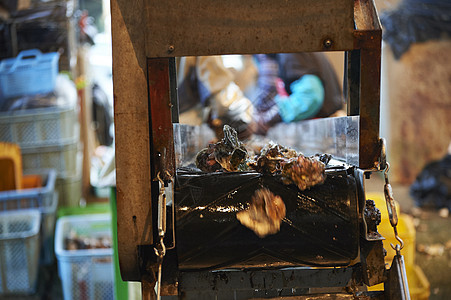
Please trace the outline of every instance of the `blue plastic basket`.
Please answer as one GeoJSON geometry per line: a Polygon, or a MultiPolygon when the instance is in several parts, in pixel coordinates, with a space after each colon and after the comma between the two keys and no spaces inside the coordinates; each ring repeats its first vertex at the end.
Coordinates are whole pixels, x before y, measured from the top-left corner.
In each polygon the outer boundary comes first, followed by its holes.
{"type": "Polygon", "coordinates": [[[0,192],[0,212],[5,211],[28,209],[39,209],[42,215],[41,230],[41,239],[42,248],[40,260],[43,265],[48,265],[54,262],[54,249],[53,245],[54,239],[54,232],[56,216],[56,211],[58,203],[58,194],[55,190],[56,172],[54,169],[46,169],[39,172],[33,173],[41,176],[42,180],[45,184],[43,187],[39,188],[26,189],[0,192]]]}
{"type": "Polygon", "coordinates": [[[3,59],[0,63],[0,88],[2,96],[5,99],[20,96],[49,93],[54,89],[58,72],[59,53],[54,52],[43,54],[37,49],[31,49],[20,52],[16,58],[3,59]]]}

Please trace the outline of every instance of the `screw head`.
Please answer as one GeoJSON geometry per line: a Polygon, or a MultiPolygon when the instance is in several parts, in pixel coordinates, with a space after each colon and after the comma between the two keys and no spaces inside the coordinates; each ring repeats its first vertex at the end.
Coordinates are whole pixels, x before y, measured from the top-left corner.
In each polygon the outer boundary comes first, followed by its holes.
{"type": "Polygon", "coordinates": [[[325,39],[323,42],[323,44],[325,48],[329,48],[331,47],[333,43],[331,39],[325,39]]]}
{"type": "Polygon", "coordinates": [[[172,45],[169,45],[168,48],[168,52],[173,52],[175,49],[176,48],[172,45]]]}

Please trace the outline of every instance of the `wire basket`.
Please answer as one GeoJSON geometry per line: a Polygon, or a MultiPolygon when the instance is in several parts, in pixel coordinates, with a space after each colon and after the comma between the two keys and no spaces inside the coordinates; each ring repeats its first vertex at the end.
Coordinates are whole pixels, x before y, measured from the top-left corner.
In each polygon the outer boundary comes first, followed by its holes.
{"type": "Polygon", "coordinates": [[[0,113],[0,141],[16,143],[23,147],[29,147],[47,144],[54,144],[63,143],[78,138],[77,133],[77,128],[78,122],[76,108],[75,106],[55,106],[45,108],[31,109],[9,112],[0,113]]]}
{"type": "Polygon", "coordinates": [[[42,240],[41,263],[45,265],[51,264],[54,260],[54,253],[53,249],[55,221],[56,215],[56,210],[58,202],[58,195],[55,191],[56,172],[53,169],[43,170],[36,174],[41,176],[42,180],[45,184],[42,188],[35,188],[0,192],[0,211],[10,211],[32,209],[37,209],[41,212],[42,218],[41,230],[42,240]]]}
{"type": "Polygon", "coordinates": [[[0,63],[0,88],[4,99],[20,96],[50,93],[54,89],[58,72],[58,66],[59,54],[54,52],[43,54],[37,49],[31,49],[20,52],[16,58],[3,59],[0,63]]]}
{"type": "Polygon", "coordinates": [[[27,210],[0,212],[0,296],[7,294],[29,294],[35,292],[37,279],[39,260],[39,233],[41,218],[39,210],[34,209],[32,210],[27,210]]]}
{"type": "Polygon", "coordinates": [[[64,177],[76,175],[77,169],[77,156],[79,144],[78,138],[56,144],[51,144],[29,147],[21,147],[23,166],[23,170],[31,170],[51,168],[56,170],[58,177],[64,177]]]}
{"type": "Polygon", "coordinates": [[[111,237],[111,216],[108,214],[95,214],[89,215],[68,216],[59,218],[56,226],[55,237],[55,251],[58,262],[58,270],[62,283],[64,300],[79,299],[106,300],[114,299],[114,281],[113,252],[112,248],[98,249],[82,249],[70,250],[66,248],[67,240],[73,233],[88,238],[111,237]]]}

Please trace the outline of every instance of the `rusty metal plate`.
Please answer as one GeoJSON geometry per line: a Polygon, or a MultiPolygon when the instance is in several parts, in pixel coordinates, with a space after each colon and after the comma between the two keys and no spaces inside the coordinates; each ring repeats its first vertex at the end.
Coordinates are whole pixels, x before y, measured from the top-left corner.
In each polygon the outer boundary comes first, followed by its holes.
{"type": "Polygon", "coordinates": [[[148,89],[150,105],[152,142],[152,161],[154,165],[153,171],[156,173],[151,175],[155,181],[159,172],[162,179],[167,180],[175,174],[174,142],[172,120],[172,105],[170,97],[169,59],[165,58],[157,59],[148,59],[148,89]]]}
{"type": "Polygon", "coordinates": [[[220,1],[202,0],[187,0],[163,1],[147,0],[145,3],[147,12],[146,51],[148,57],[164,57],[202,55],[266,53],[335,50],[348,50],[353,48],[354,12],[354,0],[285,0],[269,1],[251,0],[247,1],[235,0],[220,1]],[[324,45],[327,40],[332,41],[330,45],[324,45]]]}

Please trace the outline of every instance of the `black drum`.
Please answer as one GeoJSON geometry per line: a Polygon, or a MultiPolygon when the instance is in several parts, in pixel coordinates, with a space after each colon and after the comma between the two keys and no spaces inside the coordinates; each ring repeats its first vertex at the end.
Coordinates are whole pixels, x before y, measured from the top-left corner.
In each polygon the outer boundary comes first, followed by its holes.
{"type": "Polygon", "coordinates": [[[206,173],[178,170],[176,178],[175,200],[176,218],[176,232],[178,263],[181,270],[206,270],[236,267],[325,266],[340,266],[347,265],[358,256],[359,230],[358,203],[356,182],[352,169],[327,170],[327,178],[324,183],[301,192],[296,186],[283,184],[279,178],[254,172],[226,173],[221,172],[206,173]],[[282,198],[286,207],[286,214],[278,233],[261,238],[238,221],[236,214],[245,208],[255,191],[264,187],[282,198]]]}

